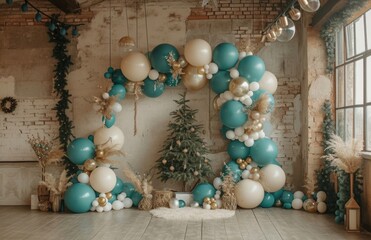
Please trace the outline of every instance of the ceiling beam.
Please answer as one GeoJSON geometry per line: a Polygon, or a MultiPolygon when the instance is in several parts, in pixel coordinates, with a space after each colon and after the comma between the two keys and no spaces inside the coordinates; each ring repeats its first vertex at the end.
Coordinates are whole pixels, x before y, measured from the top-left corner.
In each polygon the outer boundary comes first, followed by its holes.
{"type": "Polygon", "coordinates": [[[320,30],[321,28],[328,19],[334,14],[340,11],[346,5],[348,1],[346,0],[328,0],[325,4],[325,5],[320,8],[313,17],[312,19],[312,23],[311,24],[315,29],[320,30]]]}
{"type": "Polygon", "coordinates": [[[49,2],[50,2],[60,9],[64,12],[68,14],[69,13],[74,13],[79,12],[80,8],[79,3],[75,0],[49,0],[49,2]]]}

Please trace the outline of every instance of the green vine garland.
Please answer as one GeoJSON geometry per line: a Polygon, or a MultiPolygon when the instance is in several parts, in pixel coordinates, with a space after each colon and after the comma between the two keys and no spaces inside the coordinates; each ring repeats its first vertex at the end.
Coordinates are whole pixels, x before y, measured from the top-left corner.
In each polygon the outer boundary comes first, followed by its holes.
{"type": "Polygon", "coordinates": [[[336,38],[336,34],[343,26],[346,22],[354,13],[362,8],[368,1],[348,1],[348,2],[344,9],[334,14],[324,25],[321,30],[320,34],[321,38],[325,41],[327,56],[327,67],[326,69],[327,73],[332,73],[334,69],[335,60],[336,38]]]}
{"type": "MultiPolygon", "coordinates": [[[[67,114],[68,109],[71,102],[69,98],[71,96],[67,87],[67,81],[66,77],[69,71],[69,67],[73,64],[71,60],[71,55],[68,54],[67,46],[70,42],[66,35],[60,34],[61,29],[67,29],[71,26],[60,23],[61,24],[55,24],[56,28],[54,29],[49,28],[48,34],[50,41],[56,44],[53,50],[53,57],[58,61],[55,65],[54,84],[54,93],[60,98],[56,105],[53,109],[57,111],[56,115],[59,123],[59,140],[62,145],[63,149],[66,153],[68,144],[69,144],[73,137],[72,131],[73,125],[67,114]]],[[[77,166],[70,161],[67,157],[64,157],[64,163],[65,167],[69,174],[73,174],[78,170],[77,166]]],[[[58,16],[53,14],[54,22],[58,21],[58,16]]]]}

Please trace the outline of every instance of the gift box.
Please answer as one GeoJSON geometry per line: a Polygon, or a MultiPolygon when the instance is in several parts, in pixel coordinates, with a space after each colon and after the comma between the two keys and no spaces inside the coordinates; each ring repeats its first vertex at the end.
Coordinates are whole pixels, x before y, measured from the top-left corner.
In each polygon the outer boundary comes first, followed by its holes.
{"type": "Polygon", "coordinates": [[[179,200],[183,200],[184,201],[186,206],[190,206],[190,205],[193,201],[193,194],[190,192],[175,192],[175,198],[179,200]]]}

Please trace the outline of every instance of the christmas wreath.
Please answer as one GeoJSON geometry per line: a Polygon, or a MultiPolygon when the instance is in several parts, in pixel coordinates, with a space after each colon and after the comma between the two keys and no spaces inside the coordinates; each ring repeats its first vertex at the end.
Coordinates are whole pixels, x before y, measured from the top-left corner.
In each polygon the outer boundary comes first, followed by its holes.
{"type": "Polygon", "coordinates": [[[16,110],[17,103],[16,99],[15,99],[12,97],[6,97],[2,99],[1,102],[0,107],[1,105],[1,110],[5,113],[10,113],[14,112],[15,108],[16,110]]]}

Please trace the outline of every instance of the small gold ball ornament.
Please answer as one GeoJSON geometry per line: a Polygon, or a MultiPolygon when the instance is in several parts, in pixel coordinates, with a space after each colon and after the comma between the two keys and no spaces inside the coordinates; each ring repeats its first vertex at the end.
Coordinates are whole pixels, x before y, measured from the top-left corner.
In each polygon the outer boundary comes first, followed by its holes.
{"type": "Polygon", "coordinates": [[[181,145],[181,141],[179,139],[178,141],[177,139],[176,144],[180,146],[181,145]]]}
{"type": "Polygon", "coordinates": [[[250,164],[252,162],[252,158],[251,157],[247,157],[245,161],[246,161],[246,163],[250,164]]]}
{"type": "Polygon", "coordinates": [[[216,202],[212,202],[210,205],[212,210],[214,210],[218,208],[218,206],[216,202]]]}
{"type": "Polygon", "coordinates": [[[164,165],[168,162],[167,161],[166,159],[163,159],[162,162],[164,165]]]}
{"type": "Polygon", "coordinates": [[[174,171],[175,170],[174,166],[170,166],[169,170],[170,168],[170,171],[174,171]]]}
{"type": "Polygon", "coordinates": [[[98,158],[102,158],[104,155],[104,150],[97,150],[96,153],[96,157],[98,158]]]}
{"type": "Polygon", "coordinates": [[[183,153],[187,153],[188,151],[188,149],[183,149],[183,153]]]}
{"type": "Polygon", "coordinates": [[[194,133],[195,129],[193,127],[190,129],[192,133],[193,131],[194,133]]]}
{"type": "Polygon", "coordinates": [[[211,203],[211,201],[209,197],[205,197],[203,201],[204,203],[209,204],[211,203]]]}
{"type": "Polygon", "coordinates": [[[244,159],[239,158],[236,160],[237,164],[242,164],[243,160],[244,159]]]}
{"type": "Polygon", "coordinates": [[[111,199],[112,198],[112,194],[113,193],[110,192],[106,193],[106,197],[107,199],[111,199]]]}
{"type": "Polygon", "coordinates": [[[99,206],[105,207],[104,206],[106,205],[107,201],[108,200],[104,197],[99,197],[98,200],[99,206]]]}
{"type": "Polygon", "coordinates": [[[166,75],[164,74],[159,74],[158,81],[161,82],[165,82],[166,78],[166,75]]]}
{"type": "Polygon", "coordinates": [[[85,161],[84,164],[84,169],[88,171],[93,171],[97,166],[97,164],[95,160],[93,159],[89,159],[85,161]]]}
{"type": "Polygon", "coordinates": [[[254,174],[259,172],[259,168],[255,167],[253,167],[250,171],[251,174],[254,174]]]}
{"type": "Polygon", "coordinates": [[[247,166],[245,163],[241,163],[239,166],[240,169],[246,169],[246,165],[247,166]]]}
{"type": "Polygon", "coordinates": [[[198,171],[194,171],[194,176],[198,176],[199,174],[199,172],[198,171]]]}

